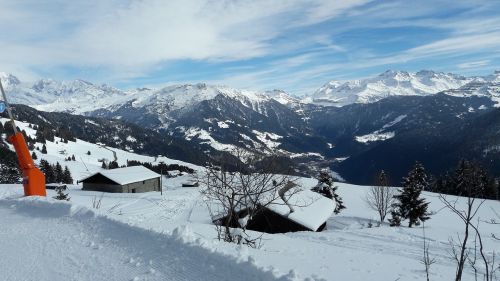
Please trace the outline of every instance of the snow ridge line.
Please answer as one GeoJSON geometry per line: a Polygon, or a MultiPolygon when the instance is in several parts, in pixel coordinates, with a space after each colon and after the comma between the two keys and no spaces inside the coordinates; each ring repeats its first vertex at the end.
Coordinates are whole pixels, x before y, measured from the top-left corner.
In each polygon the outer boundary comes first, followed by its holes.
{"type": "Polygon", "coordinates": [[[71,223],[87,230],[89,243],[93,245],[104,245],[103,247],[117,247],[127,253],[134,262],[139,260],[146,264],[148,260],[156,275],[173,280],[277,280],[281,281],[290,280],[299,280],[295,272],[278,277],[276,272],[273,268],[262,269],[257,266],[253,258],[249,257],[247,261],[239,261],[234,258],[204,247],[202,240],[196,239],[187,226],[180,226],[171,233],[160,233],[124,223],[99,214],[88,208],[54,200],[36,197],[26,197],[19,199],[0,199],[0,208],[9,209],[17,215],[25,216],[33,219],[60,220],[64,223],[71,223]]]}

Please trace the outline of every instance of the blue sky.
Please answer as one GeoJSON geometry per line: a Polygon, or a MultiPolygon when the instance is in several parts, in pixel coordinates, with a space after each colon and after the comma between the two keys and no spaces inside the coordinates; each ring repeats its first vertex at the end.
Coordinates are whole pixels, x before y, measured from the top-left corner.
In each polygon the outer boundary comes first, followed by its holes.
{"type": "Polygon", "coordinates": [[[282,89],[298,95],[314,91],[329,80],[348,80],[372,76],[389,69],[415,71],[426,69],[469,75],[487,75],[500,67],[500,1],[433,1],[305,0],[284,1],[280,0],[230,1],[222,0],[121,1],[116,0],[100,1],[95,0],[79,1],[45,1],[26,0],[22,1],[0,1],[0,70],[10,72],[24,80],[43,78],[66,80],[81,78],[98,83],[105,83],[121,88],[130,88],[146,86],[157,87],[168,84],[205,82],[255,90],[282,89]]]}

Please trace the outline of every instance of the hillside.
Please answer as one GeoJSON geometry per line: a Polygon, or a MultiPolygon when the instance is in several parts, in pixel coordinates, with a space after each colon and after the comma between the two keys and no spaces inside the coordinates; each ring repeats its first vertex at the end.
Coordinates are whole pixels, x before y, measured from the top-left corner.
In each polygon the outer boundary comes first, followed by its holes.
{"type": "MultiPolygon", "coordinates": [[[[500,91],[498,73],[481,77],[467,77],[430,71],[416,72],[388,71],[378,76],[356,82],[348,82],[340,88],[353,88],[348,97],[359,97],[361,92],[368,95],[368,99],[344,103],[339,107],[297,99],[280,90],[257,92],[201,83],[170,86],[158,89],[144,88],[126,91],[82,81],[62,82],[41,80],[35,83],[20,82],[15,76],[5,75],[8,93],[17,102],[28,104],[45,111],[36,110],[25,106],[15,106],[15,112],[21,120],[42,124],[55,130],[64,129],[79,139],[149,155],[160,155],[200,165],[226,158],[231,165],[239,162],[236,151],[243,150],[243,155],[255,154],[265,157],[279,157],[283,172],[304,175],[315,175],[320,168],[330,168],[349,183],[370,184],[375,174],[382,169],[389,173],[394,184],[399,184],[401,178],[416,160],[421,161],[435,177],[453,168],[461,158],[476,160],[486,167],[495,177],[500,177],[498,141],[500,134],[488,120],[496,120],[500,91]],[[38,116],[50,121],[50,125],[38,116]],[[40,97],[39,101],[29,97],[40,97]]],[[[336,95],[333,89],[328,95],[336,95]]]]}
{"type": "MultiPolygon", "coordinates": [[[[179,178],[166,179],[163,197],[157,192],[138,194],[105,194],[97,192],[81,191],[79,186],[74,186],[69,189],[70,204],[55,203],[50,197],[55,193],[50,190],[48,199],[33,198],[21,199],[22,189],[21,185],[0,185],[0,224],[10,226],[2,231],[0,245],[2,249],[0,271],[8,273],[12,280],[19,280],[30,274],[40,280],[51,280],[55,277],[72,275],[79,280],[109,280],[110,274],[116,274],[124,280],[193,280],[202,275],[202,280],[274,280],[271,276],[261,270],[271,270],[275,276],[284,276],[282,280],[303,280],[308,277],[312,280],[421,280],[425,278],[424,267],[421,263],[423,238],[422,228],[392,228],[385,224],[376,228],[376,214],[367,207],[365,201],[367,187],[344,184],[338,184],[339,192],[348,208],[339,215],[334,215],[327,221],[327,230],[320,232],[301,232],[281,234],[263,234],[263,246],[257,249],[216,241],[216,232],[197,188],[181,188],[179,178]],[[32,271],[18,270],[17,258],[35,263],[32,271]],[[36,230],[40,224],[51,226],[57,225],[58,232],[36,230]],[[103,203],[99,209],[92,209],[93,200],[99,200],[103,203]],[[82,268],[79,260],[94,257],[82,268]],[[43,275],[35,271],[42,266],[47,269],[43,275]],[[61,267],[52,261],[61,261],[61,267]],[[64,239],[54,239],[62,234],[64,239]]],[[[425,224],[431,257],[437,259],[431,268],[431,280],[441,281],[450,280],[454,277],[455,269],[450,253],[449,238],[463,232],[462,225],[456,216],[443,207],[436,194],[424,192],[424,197],[430,202],[429,210],[436,213],[425,224]]],[[[500,242],[491,238],[490,233],[498,233],[498,226],[483,223],[480,228],[488,255],[500,251],[500,242]]],[[[477,216],[485,220],[495,217],[494,211],[500,209],[500,201],[486,201],[477,216]]],[[[316,180],[303,178],[298,181],[305,188],[315,185],[316,180]]],[[[474,280],[473,271],[468,266],[463,280],[474,280]]],[[[458,204],[463,205],[464,199],[458,198],[458,204]]],[[[251,232],[257,237],[262,233],[251,232]]]]}

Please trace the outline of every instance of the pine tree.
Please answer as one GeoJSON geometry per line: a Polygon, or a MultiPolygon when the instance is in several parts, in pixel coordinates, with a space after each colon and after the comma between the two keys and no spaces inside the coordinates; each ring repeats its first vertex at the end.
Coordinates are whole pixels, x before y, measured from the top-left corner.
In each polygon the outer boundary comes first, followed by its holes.
{"type": "Polygon", "coordinates": [[[76,161],[74,154],[73,154],[71,158],[72,161],[76,161]]]}
{"type": "Polygon", "coordinates": [[[43,154],[47,154],[47,149],[45,144],[43,144],[41,152],[43,154]]]}
{"type": "Polygon", "coordinates": [[[21,175],[18,168],[17,167],[8,165],[4,163],[0,163],[0,183],[5,184],[19,183],[20,181],[21,175]]]}
{"type": "Polygon", "coordinates": [[[33,151],[31,156],[33,160],[37,160],[38,159],[36,153],[33,151]]]}
{"type": "Polygon", "coordinates": [[[48,163],[49,162],[41,158],[40,163],[40,169],[45,175],[46,183],[53,183],[56,181],[54,172],[54,168],[48,163]]]}
{"type": "Polygon", "coordinates": [[[103,169],[108,169],[108,166],[107,166],[105,161],[103,159],[101,167],[103,169]]]}
{"type": "Polygon", "coordinates": [[[115,161],[111,161],[108,166],[109,169],[114,169],[119,168],[119,166],[117,162],[115,161]]]}
{"type": "Polygon", "coordinates": [[[461,160],[459,165],[455,173],[454,186],[455,190],[458,190],[456,195],[477,198],[487,198],[493,195],[488,193],[491,192],[489,187],[490,183],[490,179],[486,172],[479,164],[464,160],[461,160]]]}
{"type": "Polygon", "coordinates": [[[73,184],[73,179],[71,175],[71,173],[67,166],[65,166],[63,174],[63,183],[69,184],[73,184]]]}
{"type": "Polygon", "coordinates": [[[55,176],[55,181],[58,183],[62,183],[64,180],[63,170],[62,167],[58,161],[55,166],[54,172],[55,176]]]}
{"type": "Polygon", "coordinates": [[[55,191],[57,192],[57,195],[53,197],[54,199],[59,200],[63,200],[68,201],[70,200],[70,196],[69,198],[68,193],[64,193],[65,187],[56,187],[55,191]]]}
{"type": "Polygon", "coordinates": [[[337,214],[342,210],[346,208],[343,204],[343,200],[337,193],[338,187],[334,185],[334,181],[332,176],[326,171],[321,171],[318,178],[318,183],[312,190],[321,194],[326,197],[335,201],[335,205],[334,213],[337,214]]]}
{"type": "Polygon", "coordinates": [[[403,182],[403,188],[398,191],[401,193],[393,197],[397,200],[393,206],[392,217],[390,221],[392,225],[397,225],[397,222],[403,219],[409,219],[409,227],[420,224],[420,221],[425,221],[429,219],[429,213],[427,212],[428,204],[425,199],[420,197],[422,191],[428,187],[427,176],[424,168],[421,164],[417,162],[414,167],[404,179],[403,182]]]}
{"type": "Polygon", "coordinates": [[[91,152],[89,151],[88,150],[87,155],[91,155],[91,152]]]}
{"type": "Polygon", "coordinates": [[[400,226],[401,224],[401,217],[400,217],[398,212],[394,209],[392,210],[391,211],[391,218],[389,220],[390,226],[394,227],[395,226],[400,226]]]}

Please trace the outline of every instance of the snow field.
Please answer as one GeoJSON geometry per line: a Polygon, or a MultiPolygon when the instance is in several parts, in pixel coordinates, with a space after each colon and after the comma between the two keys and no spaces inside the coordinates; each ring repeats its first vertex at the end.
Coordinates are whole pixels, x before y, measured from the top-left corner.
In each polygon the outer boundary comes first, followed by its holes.
{"type": "MultiPolygon", "coordinates": [[[[405,227],[393,228],[384,223],[381,227],[376,227],[376,213],[368,209],[364,200],[367,187],[344,184],[339,184],[339,191],[347,207],[341,214],[330,218],[327,223],[327,230],[319,233],[311,232],[302,232],[282,234],[263,234],[263,247],[255,249],[217,241],[216,232],[197,188],[181,188],[181,183],[187,176],[166,180],[167,189],[162,197],[158,192],[138,194],[109,194],[81,191],[79,186],[71,186],[69,192],[74,213],[82,206],[91,209],[93,201],[101,198],[102,207],[92,211],[107,220],[120,221],[123,228],[112,229],[107,227],[104,232],[119,231],[124,237],[129,230],[126,226],[130,227],[133,234],[138,229],[153,231],[154,235],[176,237],[183,233],[181,240],[203,248],[209,252],[230,256],[233,261],[245,262],[251,259],[258,268],[269,270],[278,276],[293,271],[287,278],[302,280],[306,278],[330,280],[421,280],[425,277],[424,267],[421,263],[423,239],[421,227],[409,228],[405,227]]],[[[455,216],[443,206],[435,194],[423,193],[430,202],[429,210],[435,213],[425,225],[431,256],[437,260],[431,267],[431,280],[451,280],[455,272],[455,266],[450,255],[449,237],[455,237],[463,232],[463,226],[455,216]]],[[[492,239],[490,233],[500,233],[500,226],[482,223],[480,227],[488,254],[500,251],[500,242],[492,239]]],[[[22,193],[22,186],[0,186],[0,198],[10,198],[9,205],[25,203],[27,199],[17,199],[22,193]]],[[[481,220],[488,220],[495,217],[494,211],[500,210],[500,201],[486,201],[479,213],[481,220]]],[[[302,186],[315,186],[316,180],[303,178],[299,180],[302,186]]],[[[462,280],[473,280],[473,272],[468,267],[462,280]]],[[[135,259],[136,248],[125,250],[134,253],[130,255],[122,254],[125,260],[131,256],[135,259]]],[[[147,248],[156,253],[149,253],[147,257],[154,255],[164,255],[154,248],[147,248]]],[[[260,233],[250,231],[250,235],[257,237],[260,233]]],[[[6,217],[0,214],[1,226],[6,217]]],[[[103,242],[91,240],[98,246],[103,242]]],[[[54,196],[54,192],[50,189],[49,196],[54,196]]],[[[145,277],[134,272],[134,276],[145,277]]],[[[459,204],[464,204],[463,200],[459,200],[459,204]]],[[[250,280],[235,278],[232,280],[250,280]]],[[[108,234],[114,237],[119,234],[108,234]]]]}
{"type": "MultiPolygon", "coordinates": [[[[290,272],[285,278],[299,280],[306,278],[333,280],[421,280],[425,277],[424,267],[421,263],[423,239],[421,227],[410,228],[392,228],[385,224],[376,228],[376,213],[368,208],[364,200],[368,187],[345,184],[337,184],[347,207],[341,214],[330,218],[325,231],[320,233],[308,232],[263,235],[263,246],[258,250],[217,241],[215,229],[197,188],[181,188],[182,183],[192,179],[191,174],[165,180],[163,197],[157,192],[137,194],[110,194],[82,191],[80,186],[71,186],[69,192],[71,199],[70,204],[54,203],[52,190],[48,191],[48,199],[20,199],[23,188],[19,185],[0,185],[0,272],[5,272],[6,280],[227,280],[225,275],[217,275],[204,267],[230,271],[233,280],[264,280],[290,272]],[[246,277],[232,271],[241,271],[239,261],[248,272],[246,277]],[[100,209],[92,209],[93,201],[102,200],[100,209]],[[205,268],[196,272],[190,259],[205,268]],[[170,265],[186,269],[167,269],[170,265]],[[206,276],[220,279],[195,278],[206,276]],[[268,270],[264,274],[258,268],[268,270]],[[55,264],[65,265],[62,269],[55,264]],[[45,270],[43,274],[36,272],[45,270]]],[[[36,151],[39,161],[42,157],[54,165],[56,161],[69,167],[76,181],[101,169],[99,159],[112,160],[115,151],[120,165],[125,164],[127,159],[155,163],[155,158],[81,141],[64,143],[57,139],[58,143],[47,142],[48,154],[44,155],[36,151]],[[74,153],[77,161],[63,161],[74,153]]],[[[431,256],[437,260],[431,267],[431,280],[452,280],[456,267],[450,256],[449,237],[455,238],[463,232],[463,223],[442,205],[436,193],[423,193],[430,203],[429,210],[435,213],[425,225],[431,256]]],[[[491,238],[491,233],[500,234],[500,226],[480,223],[487,254],[500,253],[500,242],[491,238]]],[[[487,222],[500,212],[500,201],[486,201],[477,216],[487,222]]],[[[156,162],[175,163],[188,166],[199,172],[201,167],[159,156],[156,162]]],[[[304,188],[313,187],[317,180],[302,178],[298,181],[304,188]]],[[[19,127],[34,136],[34,131],[24,122],[16,122],[19,127]]],[[[473,272],[467,267],[463,280],[474,280],[473,272]]],[[[458,204],[464,204],[463,198],[458,200],[458,204]]],[[[261,233],[249,232],[254,237],[261,233]]]]}
{"type": "Polygon", "coordinates": [[[0,247],[2,251],[0,258],[0,267],[4,280],[292,280],[293,275],[276,278],[273,272],[258,269],[251,258],[241,263],[229,256],[223,255],[197,245],[188,227],[179,227],[170,233],[160,233],[129,225],[98,215],[84,207],[37,198],[25,198],[16,200],[8,199],[0,200],[0,215],[3,224],[10,227],[0,230],[0,247]]]}

